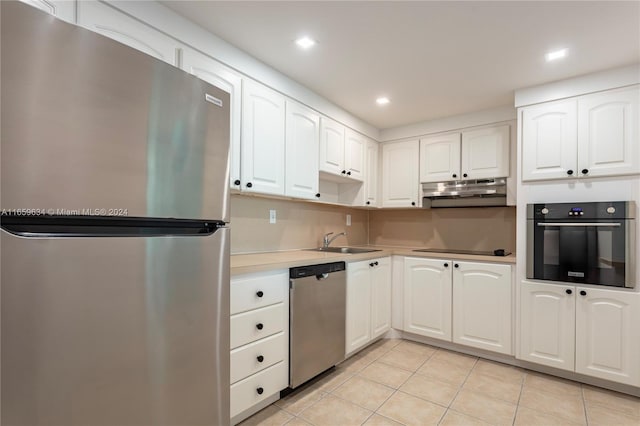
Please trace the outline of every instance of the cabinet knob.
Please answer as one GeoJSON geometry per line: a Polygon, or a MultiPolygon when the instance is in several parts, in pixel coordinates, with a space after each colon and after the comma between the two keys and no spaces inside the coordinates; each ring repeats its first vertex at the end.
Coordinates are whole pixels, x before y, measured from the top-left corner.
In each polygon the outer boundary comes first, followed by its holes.
{"type": "Polygon", "coordinates": [[[342,174],[346,174],[346,170],[342,170],[341,174],[342,172],[342,174]]]}
{"type": "Polygon", "coordinates": [[[316,193],[315,196],[316,198],[320,198],[321,194],[320,193],[316,193]]]}
{"type": "Polygon", "coordinates": [[[569,169],[571,170],[567,170],[566,174],[567,172],[567,175],[571,176],[574,172],[572,171],[574,170],[569,169]]]}
{"type": "Polygon", "coordinates": [[[589,173],[589,170],[585,168],[586,169],[582,169],[582,174],[586,174],[585,175],[589,173]]]}
{"type": "Polygon", "coordinates": [[[412,202],[411,205],[414,206],[417,204],[414,202],[412,202]]]}
{"type": "Polygon", "coordinates": [[[350,176],[351,175],[351,171],[348,171],[346,174],[350,176]]]}
{"type": "Polygon", "coordinates": [[[468,177],[468,175],[469,174],[465,173],[463,175],[464,178],[468,177]]]}
{"type": "Polygon", "coordinates": [[[452,174],[453,179],[454,178],[457,178],[457,174],[452,174]]]}
{"type": "Polygon", "coordinates": [[[247,188],[251,188],[252,187],[252,183],[250,182],[249,181],[246,185],[247,188]]]}
{"type": "Polygon", "coordinates": [[[240,185],[241,183],[242,182],[238,179],[237,178],[234,182],[234,185],[240,185]]]}
{"type": "Polygon", "coordinates": [[[262,330],[264,326],[262,323],[258,323],[257,325],[256,323],[256,327],[258,330],[262,330]]]}
{"type": "Polygon", "coordinates": [[[372,267],[374,266],[374,263],[370,263],[369,266],[372,267]]]}
{"type": "Polygon", "coordinates": [[[258,291],[256,294],[257,297],[262,298],[264,294],[263,291],[258,291]]]}
{"type": "Polygon", "coordinates": [[[455,268],[459,268],[459,264],[455,263],[454,266],[455,268]]]}
{"type": "Polygon", "coordinates": [[[262,387],[258,387],[256,390],[256,391],[259,395],[263,394],[264,390],[262,387]]]}
{"type": "Polygon", "coordinates": [[[258,356],[257,357],[257,361],[261,363],[264,361],[264,356],[260,355],[258,356]]]}
{"type": "Polygon", "coordinates": [[[586,296],[587,294],[587,292],[583,290],[581,290],[580,293],[581,296],[586,296]]]}
{"type": "Polygon", "coordinates": [[[376,266],[378,266],[379,262],[377,261],[375,261],[374,264],[376,266]]]}
{"type": "Polygon", "coordinates": [[[572,295],[570,294],[572,294],[572,290],[571,289],[567,289],[565,290],[566,294],[572,295]]]}
{"type": "Polygon", "coordinates": [[[448,263],[444,263],[444,267],[447,268],[448,268],[449,264],[448,263]]]}
{"type": "Polygon", "coordinates": [[[370,201],[367,201],[366,204],[369,205],[370,205],[370,201]]]}

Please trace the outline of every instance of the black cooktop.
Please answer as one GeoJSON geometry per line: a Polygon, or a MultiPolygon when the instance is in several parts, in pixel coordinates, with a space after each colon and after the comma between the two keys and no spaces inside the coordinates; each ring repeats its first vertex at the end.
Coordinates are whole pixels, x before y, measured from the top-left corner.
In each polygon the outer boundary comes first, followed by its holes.
{"type": "Polygon", "coordinates": [[[498,250],[494,251],[482,251],[466,250],[446,249],[442,249],[429,248],[425,249],[418,249],[412,250],[416,252],[439,253],[444,253],[459,254],[472,255],[495,256],[507,256],[511,254],[511,252],[503,251],[503,254],[497,254],[498,250]]]}

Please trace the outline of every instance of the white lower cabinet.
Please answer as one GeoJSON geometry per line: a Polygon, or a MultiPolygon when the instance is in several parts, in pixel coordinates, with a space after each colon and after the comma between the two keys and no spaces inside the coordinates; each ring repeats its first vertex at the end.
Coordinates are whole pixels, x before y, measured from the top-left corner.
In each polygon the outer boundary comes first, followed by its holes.
{"type": "Polygon", "coordinates": [[[572,285],[546,284],[523,281],[520,290],[520,358],[529,361],[633,386],[640,386],[640,293],[625,291],[576,287],[572,285]]]}
{"type": "Polygon", "coordinates": [[[391,319],[391,276],[390,257],[347,263],[346,338],[345,353],[349,354],[361,348],[375,338],[383,334],[390,329],[391,319]]]}
{"type": "Polygon", "coordinates": [[[231,313],[230,326],[230,345],[231,421],[235,424],[252,414],[260,407],[254,408],[259,403],[277,394],[288,386],[289,320],[288,270],[256,273],[232,277],[231,282],[230,309],[231,313]]]}
{"type": "Polygon", "coordinates": [[[512,343],[512,315],[511,311],[512,303],[511,266],[507,265],[453,261],[453,342],[469,346],[504,354],[513,354],[512,343]]]}
{"type": "Polygon", "coordinates": [[[404,331],[438,339],[451,341],[452,286],[451,267],[451,262],[447,260],[406,257],[404,263],[404,331]]]}

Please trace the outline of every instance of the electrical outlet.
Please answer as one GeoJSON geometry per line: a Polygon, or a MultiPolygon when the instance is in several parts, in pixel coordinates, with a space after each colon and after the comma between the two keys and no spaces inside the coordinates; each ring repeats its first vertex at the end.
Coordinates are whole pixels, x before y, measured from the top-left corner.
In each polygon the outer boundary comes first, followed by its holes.
{"type": "Polygon", "coordinates": [[[346,216],[346,226],[351,226],[351,216],[352,215],[348,214],[346,216]]]}
{"type": "Polygon", "coordinates": [[[275,224],[276,222],[276,210],[273,210],[273,209],[269,211],[269,223],[271,224],[275,224]]]}

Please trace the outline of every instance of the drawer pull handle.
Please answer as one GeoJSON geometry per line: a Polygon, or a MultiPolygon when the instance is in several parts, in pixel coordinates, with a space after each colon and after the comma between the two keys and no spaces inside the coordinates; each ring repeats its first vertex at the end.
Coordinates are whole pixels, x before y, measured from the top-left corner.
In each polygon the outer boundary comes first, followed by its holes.
{"type": "Polygon", "coordinates": [[[257,297],[262,298],[264,294],[263,291],[259,291],[256,293],[257,297]]]}
{"type": "Polygon", "coordinates": [[[260,355],[258,356],[257,357],[257,361],[261,363],[264,361],[264,356],[260,355]]]}
{"type": "Polygon", "coordinates": [[[264,326],[262,323],[258,323],[257,325],[256,323],[256,327],[258,330],[262,330],[264,326]]]}
{"type": "Polygon", "coordinates": [[[256,390],[259,395],[263,394],[264,390],[262,387],[258,387],[256,390]]]}

